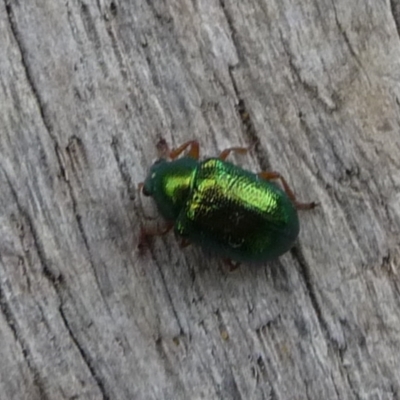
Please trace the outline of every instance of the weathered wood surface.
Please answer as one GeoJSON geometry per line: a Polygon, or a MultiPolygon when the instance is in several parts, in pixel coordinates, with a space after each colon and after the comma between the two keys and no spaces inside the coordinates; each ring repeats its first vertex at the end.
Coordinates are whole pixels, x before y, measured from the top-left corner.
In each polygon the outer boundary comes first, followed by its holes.
{"type": "Polygon", "coordinates": [[[397,1],[299,0],[240,0],[98,1],[8,0],[0,2],[0,230],[0,399],[400,399],[400,290],[399,286],[400,240],[400,7],[397,1]],[[140,202],[136,188],[156,155],[155,144],[161,136],[174,145],[196,137],[207,155],[234,144],[254,146],[251,155],[235,159],[253,170],[273,168],[286,176],[301,200],[317,200],[321,207],[301,215],[302,232],[294,250],[263,267],[245,267],[229,274],[220,260],[209,257],[196,247],[180,249],[173,235],[155,239],[150,250],[142,256],[136,251],[140,222],[157,216],[149,202],[140,202]]]}

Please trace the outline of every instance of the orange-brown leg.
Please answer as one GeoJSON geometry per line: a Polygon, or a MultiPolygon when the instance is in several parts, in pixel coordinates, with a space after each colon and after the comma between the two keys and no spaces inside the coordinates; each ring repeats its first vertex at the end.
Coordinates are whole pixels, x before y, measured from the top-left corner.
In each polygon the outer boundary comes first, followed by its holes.
{"type": "Polygon", "coordinates": [[[293,203],[295,205],[296,209],[303,210],[307,210],[315,208],[318,204],[314,202],[308,203],[302,203],[297,201],[294,193],[290,187],[289,186],[287,182],[280,173],[273,171],[263,171],[258,174],[258,175],[264,179],[269,180],[274,180],[279,179],[281,182],[284,189],[284,190],[293,203]]]}
{"type": "Polygon", "coordinates": [[[188,239],[184,238],[182,238],[179,240],[179,244],[181,248],[183,248],[187,247],[192,244],[191,243],[188,239]]]}
{"type": "Polygon", "coordinates": [[[174,224],[173,222],[167,222],[165,226],[160,229],[158,228],[160,227],[154,228],[146,228],[142,225],[140,229],[140,234],[139,238],[138,247],[140,251],[143,251],[145,247],[148,247],[148,239],[154,236],[160,236],[164,235],[170,231],[173,228],[174,224]]]}
{"type": "Polygon", "coordinates": [[[226,149],[221,152],[218,157],[219,159],[224,160],[229,156],[229,154],[233,152],[241,154],[245,154],[248,152],[248,148],[242,147],[233,147],[226,149]]]}
{"type": "Polygon", "coordinates": [[[199,145],[198,141],[194,140],[192,140],[182,144],[182,145],[177,148],[170,151],[169,153],[169,157],[173,160],[175,159],[189,147],[189,152],[188,150],[187,156],[188,156],[195,159],[199,159],[199,145]]]}
{"type": "Polygon", "coordinates": [[[227,259],[223,259],[223,261],[229,268],[229,272],[232,272],[239,268],[240,264],[241,263],[234,263],[231,259],[225,258],[227,259]]]}

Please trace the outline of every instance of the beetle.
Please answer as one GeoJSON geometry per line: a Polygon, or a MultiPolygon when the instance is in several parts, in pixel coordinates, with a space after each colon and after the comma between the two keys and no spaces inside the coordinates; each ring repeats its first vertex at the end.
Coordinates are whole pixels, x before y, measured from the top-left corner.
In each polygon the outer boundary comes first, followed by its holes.
{"type": "Polygon", "coordinates": [[[159,232],[153,232],[142,229],[142,237],[165,233],[174,227],[175,233],[187,243],[195,243],[220,255],[232,265],[232,261],[239,262],[261,262],[279,257],[291,248],[299,233],[299,222],[297,210],[313,209],[317,203],[301,203],[297,201],[293,192],[284,178],[276,171],[265,171],[255,174],[225,160],[231,153],[246,153],[248,148],[238,147],[228,148],[220,153],[218,157],[208,158],[201,161],[199,157],[199,143],[195,140],[186,142],[174,150],[170,150],[162,138],[158,144],[162,156],[152,165],[144,183],[138,184],[143,194],[153,198],[160,213],[167,222],[166,228],[159,232]],[[280,180],[283,190],[278,185],[273,180],[280,180]],[[179,157],[187,149],[187,154],[179,157]]]}

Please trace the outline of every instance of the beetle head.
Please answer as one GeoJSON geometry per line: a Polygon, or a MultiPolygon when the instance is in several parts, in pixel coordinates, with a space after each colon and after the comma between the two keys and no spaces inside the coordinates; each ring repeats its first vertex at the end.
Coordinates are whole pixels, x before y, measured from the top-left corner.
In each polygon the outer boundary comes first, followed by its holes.
{"type": "Polygon", "coordinates": [[[155,191],[157,190],[157,186],[158,182],[157,178],[159,170],[162,165],[167,162],[165,159],[161,158],[157,160],[156,160],[151,167],[149,172],[145,180],[142,191],[145,196],[153,196],[155,191]]]}

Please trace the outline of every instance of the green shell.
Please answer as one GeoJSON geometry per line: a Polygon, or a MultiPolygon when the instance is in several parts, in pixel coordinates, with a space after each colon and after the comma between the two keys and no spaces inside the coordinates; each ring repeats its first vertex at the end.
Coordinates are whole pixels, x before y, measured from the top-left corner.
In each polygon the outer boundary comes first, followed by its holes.
{"type": "Polygon", "coordinates": [[[261,261],[276,258],[290,249],[299,233],[299,222],[296,208],[283,190],[273,183],[228,162],[216,158],[212,158],[199,162],[186,156],[174,161],[164,161],[154,164],[144,186],[145,193],[153,197],[161,214],[168,220],[174,221],[176,233],[189,241],[210,249],[223,257],[236,261],[261,261]]]}

